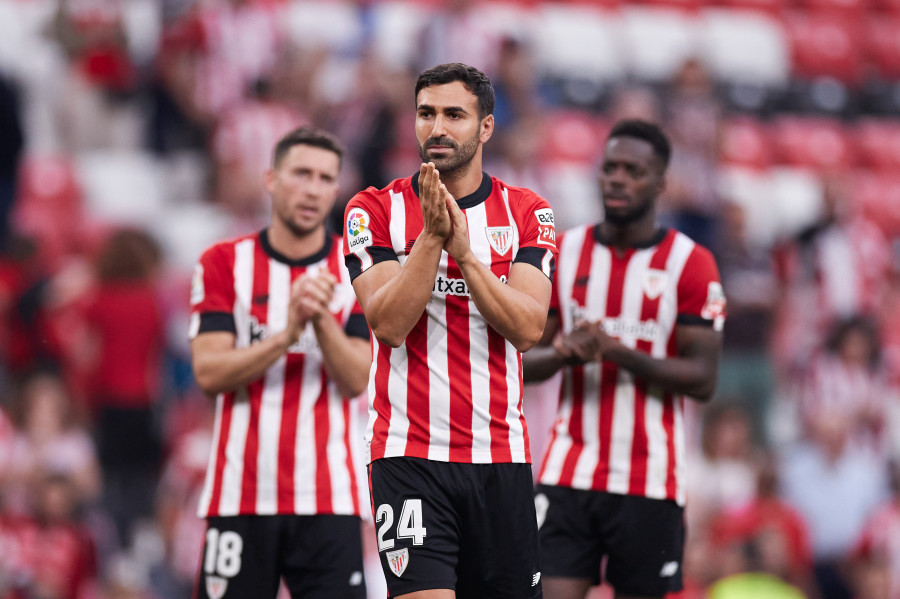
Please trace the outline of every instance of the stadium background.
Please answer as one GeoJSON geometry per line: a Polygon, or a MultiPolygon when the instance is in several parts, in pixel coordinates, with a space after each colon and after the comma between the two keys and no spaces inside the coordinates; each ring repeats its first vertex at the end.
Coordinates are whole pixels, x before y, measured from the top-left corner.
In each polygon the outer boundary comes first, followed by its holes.
{"type": "MultiPolygon", "coordinates": [[[[813,597],[872,599],[900,598],[900,398],[900,3],[896,0],[397,1],[205,0],[0,0],[0,598],[189,598],[203,537],[203,523],[193,516],[209,448],[211,403],[192,384],[186,335],[189,281],[193,263],[208,243],[262,227],[269,215],[260,183],[274,141],[293,125],[308,122],[334,131],[348,147],[339,197],[413,173],[418,164],[412,125],[414,77],[422,68],[446,61],[464,61],[487,71],[497,88],[497,133],[486,148],[486,170],[512,183],[532,187],[551,202],[560,229],[601,218],[594,175],[605,132],[618,117],[637,116],[662,122],[675,144],[668,190],[660,206],[662,220],[714,249],[730,303],[719,389],[712,405],[689,409],[689,534],[685,564],[686,599],[759,582],[746,571],[789,582],[813,597]],[[151,415],[156,437],[141,440],[116,433],[129,409],[151,415]]],[[[552,382],[529,389],[525,404],[537,462],[553,416],[552,382]]],[[[369,551],[370,596],[384,596],[375,556],[369,551]]]]}

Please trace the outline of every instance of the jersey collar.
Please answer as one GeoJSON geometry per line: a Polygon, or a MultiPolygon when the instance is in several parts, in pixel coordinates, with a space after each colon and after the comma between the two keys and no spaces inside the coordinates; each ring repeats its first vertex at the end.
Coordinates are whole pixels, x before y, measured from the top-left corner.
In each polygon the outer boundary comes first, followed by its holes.
{"type": "Polygon", "coordinates": [[[324,245],[319,251],[307,257],[297,260],[286,257],[271,246],[268,236],[268,229],[264,229],[259,232],[259,242],[266,254],[277,261],[293,267],[299,267],[308,266],[319,262],[327,257],[331,250],[333,242],[332,235],[326,232],[324,245]]]}
{"type": "MultiPolygon", "coordinates": [[[[457,203],[461,209],[468,209],[477,206],[486,200],[491,194],[493,185],[491,176],[484,171],[482,180],[477,190],[471,194],[464,197],[456,199],[457,203]]],[[[416,196],[419,197],[418,173],[411,177],[412,189],[416,196]]]]}

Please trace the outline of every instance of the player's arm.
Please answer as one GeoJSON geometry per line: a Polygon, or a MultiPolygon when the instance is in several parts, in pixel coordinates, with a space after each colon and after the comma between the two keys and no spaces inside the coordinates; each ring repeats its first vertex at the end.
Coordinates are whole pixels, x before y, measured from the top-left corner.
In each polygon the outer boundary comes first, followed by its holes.
{"type": "Polygon", "coordinates": [[[521,352],[527,351],[540,340],[546,323],[552,288],[551,280],[539,268],[527,263],[519,262],[512,264],[506,285],[500,281],[473,253],[469,244],[466,218],[454,199],[448,194],[446,202],[453,224],[452,233],[445,246],[449,254],[453,257],[460,269],[474,303],[488,324],[509,341],[521,352]]]}
{"type": "Polygon", "coordinates": [[[440,182],[439,175],[432,163],[422,165],[419,177],[420,200],[424,221],[424,227],[411,250],[404,264],[391,260],[381,261],[353,279],[353,286],[370,327],[378,340],[392,347],[399,347],[420,318],[431,297],[445,239],[450,234],[450,220],[444,201],[446,189],[440,182]]]}
{"type": "Polygon", "coordinates": [[[297,296],[296,308],[292,304],[292,309],[298,310],[300,319],[311,322],[320,347],[326,372],[330,380],[334,382],[341,395],[350,398],[355,397],[364,391],[368,382],[368,377],[371,360],[371,352],[368,339],[348,335],[331,313],[328,307],[333,297],[336,280],[332,274],[323,271],[315,275],[304,275],[297,280],[294,285],[297,296]]]}
{"type": "Polygon", "coordinates": [[[594,329],[598,355],[602,360],[611,362],[629,371],[636,377],[669,391],[689,396],[700,401],[705,401],[711,398],[715,390],[723,335],[710,325],[698,324],[680,324],[676,328],[677,355],[669,358],[655,358],[644,352],[630,348],[606,334],[599,323],[590,323],[590,327],[594,329]]]}
{"type": "Polygon", "coordinates": [[[523,372],[523,378],[525,383],[540,382],[546,380],[552,376],[565,365],[565,357],[558,351],[557,346],[554,342],[559,330],[559,315],[554,313],[548,316],[541,339],[537,344],[522,356],[523,372]]]}
{"type": "Polygon", "coordinates": [[[199,388],[212,397],[218,393],[232,391],[262,377],[267,369],[275,363],[299,337],[299,331],[294,335],[288,330],[284,330],[248,347],[235,348],[235,334],[227,331],[210,331],[201,333],[191,340],[191,352],[193,372],[199,388]]]}

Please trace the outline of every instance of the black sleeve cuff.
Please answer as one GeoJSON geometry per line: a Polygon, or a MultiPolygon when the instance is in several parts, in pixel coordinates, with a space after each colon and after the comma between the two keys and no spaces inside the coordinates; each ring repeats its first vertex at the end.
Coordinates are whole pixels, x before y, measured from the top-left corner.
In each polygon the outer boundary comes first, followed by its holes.
{"type": "Polygon", "coordinates": [[[522,262],[530,264],[543,272],[552,280],[553,273],[555,272],[555,258],[551,259],[550,264],[549,273],[544,271],[543,264],[544,258],[550,250],[534,247],[524,247],[519,250],[513,262],[516,263],[522,262]]]}
{"type": "Polygon", "coordinates": [[[700,316],[692,314],[679,314],[675,322],[679,325],[697,325],[711,327],[714,325],[713,320],[705,319],[700,316]]]}
{"type": "Polygon", "coordinates": [[[345,332],[348,336],[362,338],[366,340],[370,339],[369,329],[364,314],[351,314],[344,328],[345,332]]]}
{"type": "Polygon", "coordinates": [[[236,329],[233,314],[222,312],[208,312],[200,315],[200,323],[198,333],[211,332],[228,332],[236,335],[236,329]]]}
{"type": "MultiPolygon", "coordinates": [[[[390,260],[398,261],[398,258],[393,249],[379,246],[374,246],[361,250],[368,253],[372,261],[373,265],[382,262],[390,260]]],[[[362,273],[362,263],[359,257],[355,254],[349,254],[345,256],[345,263],[350,275],[351,281],[362,273]]]]}

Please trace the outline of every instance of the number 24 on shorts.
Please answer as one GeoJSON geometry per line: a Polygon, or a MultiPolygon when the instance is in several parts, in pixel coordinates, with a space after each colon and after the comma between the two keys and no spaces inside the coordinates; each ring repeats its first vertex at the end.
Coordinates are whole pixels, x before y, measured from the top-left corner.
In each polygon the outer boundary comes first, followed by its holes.
{"type": "MultiPolygon", "coordinates": [[[[397,523],[396,538],[411,538],[414,545],[423,545],[426,534],[426,529],[423,525],[423,516],[422,499],[405,499],[397,523]]],[[[377,507],[375,518],[376,524],[380,523],[377,538],[379,551],[393,548],[395,543],[394,538],[384,538],[394,524],[394,510],[390,504],[382,504],[377,507]]]]}

